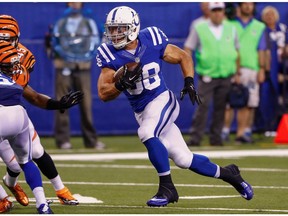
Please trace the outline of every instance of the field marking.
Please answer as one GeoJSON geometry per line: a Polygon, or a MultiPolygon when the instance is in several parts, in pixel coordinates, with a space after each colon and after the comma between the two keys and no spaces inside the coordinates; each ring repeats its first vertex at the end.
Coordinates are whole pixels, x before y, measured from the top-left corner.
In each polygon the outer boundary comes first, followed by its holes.
{"type": "MultiPolygon", "coordinates": [[[[65,164],[57,163],[56,165],[57,167],[70,168],[100,168],[119,169],[156,169],[151,165],[120,165],[102,164],[65,164]]],[[[288,171],[288,169],[274,168],[242,168],[241,166],[240,170],[242,171],[255,172],[282,172],[287,173],[288,171]]],[[[176,166],[170,166],[171,169],[182,169],[176,166]]],[[[4,165],[3,161],[1,161],[1,165],[3,163],[4,165]]]]}
{"type": "MultiPolygon", "coordinates": [[[[96,199],[98,198],[92,197],[83,196],[79,194],[73,194],[74,198],[78,200],[80,202],[78,203],[85,204],[102,204],[105,203],[101,200],[96,199]]],[[[54,203],[59,203],[59,201],[57,197],[46,197],[47,200],[49,200],[53,201],[53,204],[52,205],[56,204],[54,203]]],[[[36,203],[36,199],[32,197],[33,198],[29,198],[29,202],[33,202],[36,203]]],[[[11,197],[11,200],[16,202],[16,199],[13,197],[11,197]]]]}
{"type": "Polygon", "coordinates": [[[230,198],[238,198],[242,196],[238,195],[220,195],[218,196],[182,196],[178,198],[181,199],[196,200],[205,199],[215,199],[230,198]]]}
{"type": "Polygon", "coordinates": [[[240,168],[241,172],[242,170],[245,171],[260,172],[286,172],[284,173],[288,172],[288,169],[272,168],[240,168]]]}
{"type": "MultiPolygon", "coordinates": [[[[190,207],[179,207],[175,206],[176,204],[174,205],[167,206],[165,207],[161,207],[161,209],[163,208],[168,209],[172,209],[192,211],[198,210],[211,211],[227,211],[234,212],[232,211],[241,212],[248,212],[259,213],[263,212],[272,213],[288,213],[288,209],[249,209],[245,208],[241,209],[233,208],[208,208],[194,207],[196,208],[190,207]]],[[[90,204],[88,203],[83,203],[85,204],[80,203],[77,207],[77,208],[84,207],[95,207],[100,208],[98,207],[107,208],[130,208],[128,209],[134,208],[139,209],[148,208],[152,208],[145,205],[138,206],[120,205],[109,205],[97,203],[90,204]]],[[[56,202],[56,198],[55,196],[55,201],[51,206],[53,210],[53,206],[64,206],[58,202],[58,199],[56,202]]],[[[35,204],[30,202],[29,206],[35,206],[35,204]]],[[[35,200],[29,198],[29,201],[33,201],[34,202],[35,200]]],[[[160,208],[156,208],[154,209],[159,209],[160,211],[160,208]]],[[[188,213],[191,214],[191,212],[188,213]]]]}
{"type": "MultiPolygon", "coordinates": [[[[110,186],[158,186],[158,183],[130,183],[110,182],[71,182],[66,181],[62,182],[65,184],[76,185],[83,185],[110,186]]],[[[231,188],[231,185],[213,185],[193,184],[175,184],[176,187],[189,187],[208,188],[231,188]]],[[[253,186],[254,190],[255,188],[262,189],[273,189],[288,190],[288,186],[253,186]]],[[[43,181],[43,184],[51,184],[51,182],[49,181],[43,181]]],[[[19,180],[20,183],[27,183],[23,180],[19,180]]]]}
{"type": "MultiPolygon", "coordinates": [[[[147,152],[136,152],[132,153],[106,153],[84,154],[51,154],[52,159],[56,161],[90,161],[121,160],[125,160],[148,159],[148,155],[147,152]]],[[[260,150],[238,150],[204,151],[193,151],[193,153],[201,154],[205,155],[210,158],[229,158],[254,157],[288,157],[288,149],[262,149],[260,150]]]]}
{"type": "MultiPolygon", "coordinates": [[[[118,168],[127,169],[153,169],[155,168],[151,165],[118,165],[100,164],[60,164],[56,163],[57,167],[77,168],[111,168],[111,169],[115,168],[120,169],[118,168]]],[[[288,172],[288,169],[270,168],[241,168],[241,171],[263,172],[288,172]]],[[[182,169],[176,166],[170,166],[171,169],[182,169]]]]}
{"type": "MultiPolygon", "coordinates": [[[[242,196],[238,195],[223,195],[221,196],[180,196],[179,199],[187,200],[194,200],[207,199],[211,199],[228,198],[238,198],[242,196]]],[[[84,204],[102,204],[105,203],[101,200],[96,199],[98,198],[93,197],[81,196],[83,195],[77,194],[73,194],[73,197],[79,201],[79,203],[84,204]]],[[[60,202],[59,201],[57,197],[46,197],[47,200],[49,200],[53,201],[53,204],[56,203],[60,202]]],[[[33,198],[29,198],[29,202],[35,203],[36,201],[36,199],[32,197],[33,198]]],[[[11,197],[11,200],[16,202],[16,199],[13,197],[11,197]]]]}
{"type": "MultiPolygon", "coordinates": [[[[176,204],[164,207],[156,208],[154,208],[158,210],[162,209],[181,210],[185,210],[190,211],[189,214],[193,211],[197,210],[212,211],[214,215],[214,211],[227,211],[234,212],[232,211],[239,212],[246,212],[259,213],[263,212],[272,213],[288,213],[288,209],[248,209],[243,208],[239,209],[235,208],[204,208],[198,207],[200,208],[194,207],[196,208],[190,207],[180,207],[174,206],[178,204],[176,204]]],[[[115,205],[95,204],[80,204],[76,206],[78,207],[76,208],[85,207],[95,207],[100,208],[98,207],[107,208],[125,208],[129,209],[133,208],[138,209],[148,208],[151,209],[152,207],[145,206],[143,205],[139,206],[119,205],[115,205]]],[[[59,203],[53,203],[51,206],[53,210],[53,205],[60,206],[64,206],[59,203]]],[[[36,205],[31,203],[31,207],[36,205]]]]}

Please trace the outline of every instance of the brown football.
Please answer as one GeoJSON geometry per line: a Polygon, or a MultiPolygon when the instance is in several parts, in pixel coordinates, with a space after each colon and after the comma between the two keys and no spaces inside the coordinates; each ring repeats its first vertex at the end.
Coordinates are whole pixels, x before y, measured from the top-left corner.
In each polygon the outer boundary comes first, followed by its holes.
{"type": "MultiPolygon", "coordinates": [[[[121,66],[115,73],[113,77],[113,82],[115,82],[119,81],[120,77],[121,79],[124,74],[124,66],[121,66]]],[[[132,71],[136,68],[139,63],[135,62],[131,62],[126,64],[128,71],[132,71]]]]}

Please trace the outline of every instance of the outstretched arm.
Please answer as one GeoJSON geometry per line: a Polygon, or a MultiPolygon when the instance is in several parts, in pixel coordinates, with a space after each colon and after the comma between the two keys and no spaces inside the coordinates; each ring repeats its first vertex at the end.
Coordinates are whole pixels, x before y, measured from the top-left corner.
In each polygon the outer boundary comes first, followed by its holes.
{"type": "Polygon", "coordinates": [[[46,109],[47,103],[50,98],[50,97],[47,96],[43,94],[41,94],[35,91],[31,86],[27,85],[24,89],[23,96],[28,102],[36,106],[41,108],[46,109]]]}
{"type": "Polygon", "coordinates": [[[70,92],[62,97],[59,101],[57,100],[52,99],[46,95],[36,92],[31,86],[27,85],[24,89],[23,96],[28,102],[36,106],[44,109],[53,110],[62,110],[62,111],[80,103],[80,102],[83,98],[83,93],[79,91],[74,92],[70,92]]]}

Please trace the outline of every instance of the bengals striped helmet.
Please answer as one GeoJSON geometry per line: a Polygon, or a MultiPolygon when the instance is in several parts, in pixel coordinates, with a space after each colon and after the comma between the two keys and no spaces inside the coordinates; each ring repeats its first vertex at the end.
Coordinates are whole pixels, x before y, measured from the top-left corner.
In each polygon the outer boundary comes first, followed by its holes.
{"type": "Polygon", "coordinates": [[[13,75],[22,73],[19,56],[18,55],[16,48],[9,43],[9,42],[2,40],[0,40],[0,72],[5,74],[9,76],[13,76],[13,75]]]}
{"type": "Polygon", "coordinates": [[[17,22],[12,16],[6,15],[0,15],[0,40],[4,40],[9,42],[15,47],[17,47],[19,40],[20,32],[19,27],[17,22]]]}

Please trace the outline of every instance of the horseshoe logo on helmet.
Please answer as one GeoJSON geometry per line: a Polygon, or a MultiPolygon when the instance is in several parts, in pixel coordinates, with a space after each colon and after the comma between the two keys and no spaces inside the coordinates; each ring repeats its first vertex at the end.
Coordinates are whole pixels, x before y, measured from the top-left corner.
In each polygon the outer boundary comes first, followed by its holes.
{"type": "Polygon", "coordinates": [[[140,24],[140,20],[139,19],[138,14],[134,14],[134,13],[135,12],[131,11],[133,19],[132,24],[135,24],[133,25],[138,26],[140,24]]]}

